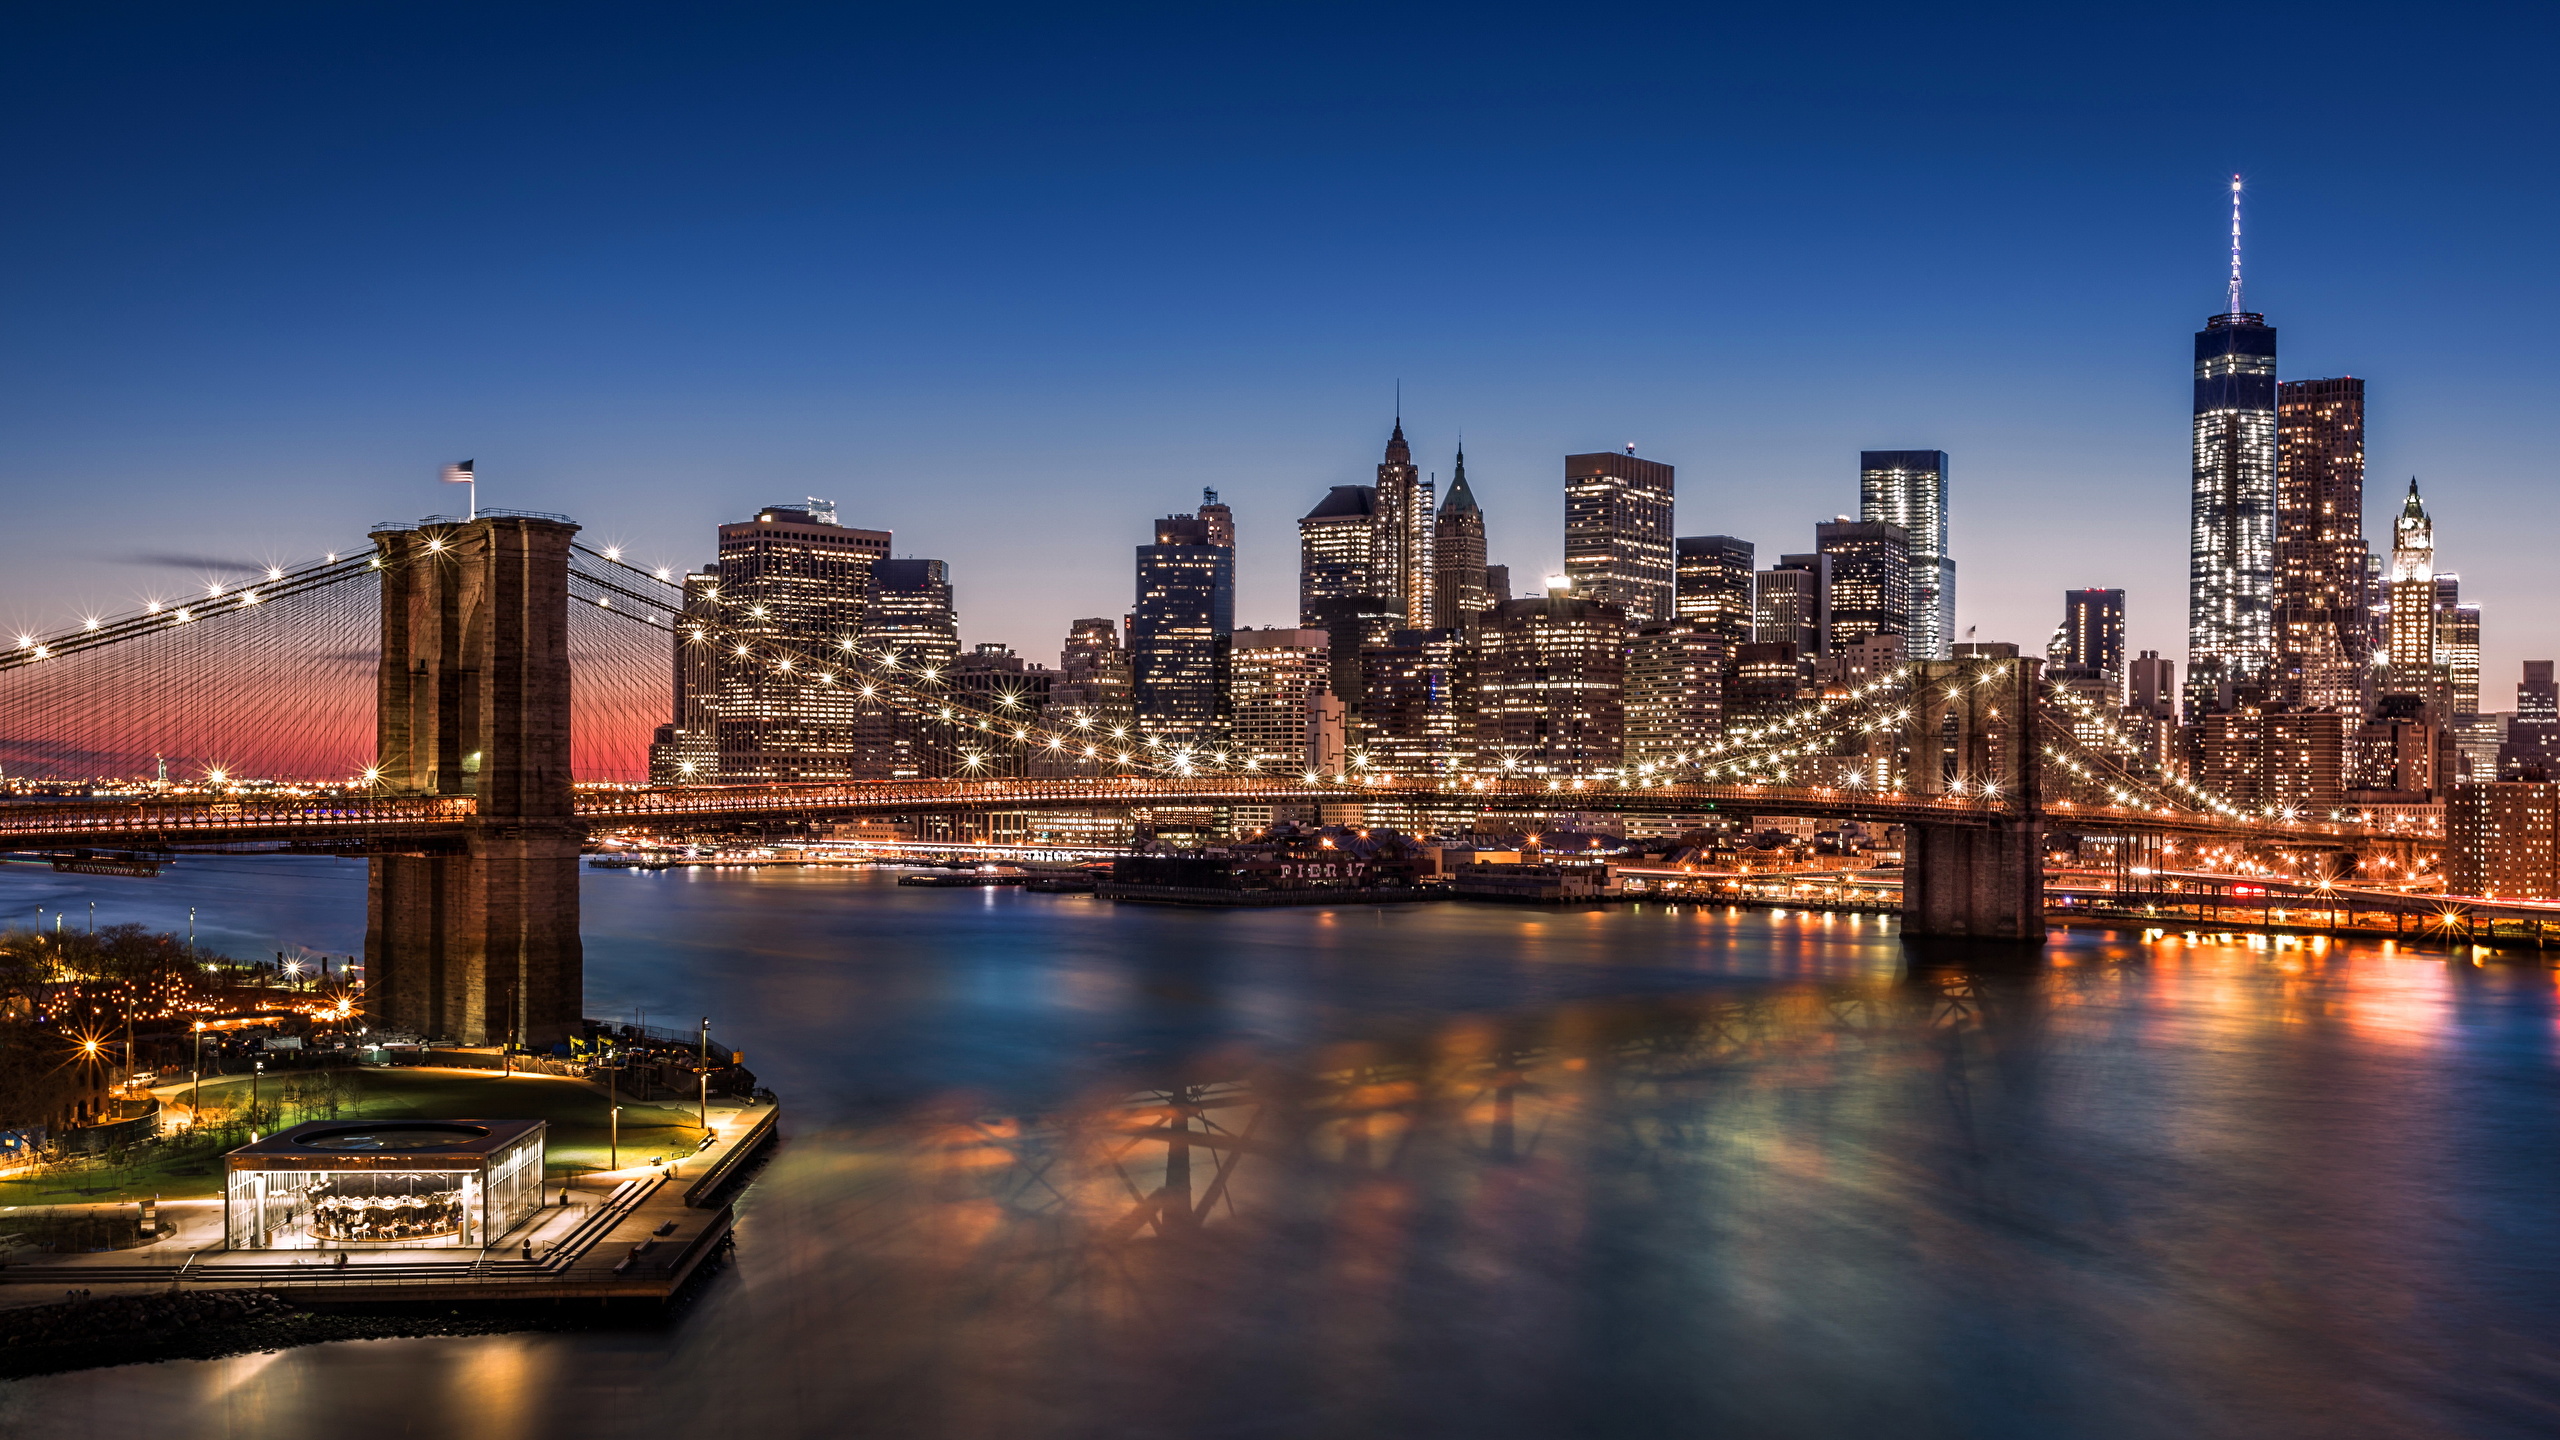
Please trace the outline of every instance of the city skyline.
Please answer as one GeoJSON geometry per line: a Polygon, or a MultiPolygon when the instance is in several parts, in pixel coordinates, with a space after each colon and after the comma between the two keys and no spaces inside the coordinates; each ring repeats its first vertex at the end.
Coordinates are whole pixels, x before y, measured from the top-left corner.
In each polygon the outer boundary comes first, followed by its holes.
{"type": "Polygon", "coordinates": [[[1064,618],[1121,611],[1134,523],[1213,481],[1239,510],[1239,623],[1290,623],[1293,523],[1331,485],[1367,483],[1401,382],[1416,468],[1446,484],[1461,433],[1493,548],[1523,593],[1562,563],[1555,457],[1638,447],[1682,471],[1675,534],[1752,538],[1766,557],[1809,548],[1811,520],[1857,510],[1860,450],[1928,445],[1954,457],[1950,551],[1967,565],[1954,629],[2034,644],[2060,588],[2125,588],[2129,646],[2182,657],[2188,430],[2179,339],[2221,302],[2221,190],[2235,169],[2250,182],[2250,301],[2285,324],[2285,376],[2370,380],[2368,537],[2386,529],[2392,483],[2420,474],[2483,622],[2488,675],[2560,649],[2560,580],[2533,559],[2555,541],[2533,402],[2550,389],[2553,288],[2535,253],[2542,200],[2463,138],[2532,126],[2493,76],[2534,47],[2451,30],[2391,49],[2392,102],[2352,82],[2380,63],[2351,38],[2239,21],[2238,43],[2284,43],[2300,61],[2267,84],[2299,134],[2235,144],[2177,67],[2184,27],[2129,19],[2074,89],[2108,103],[2028,137],[1999,121],[2028,36],[1886,24],[1855,39],[1810,92],[1752,83],[1668,84],[1622,119],[1578,118],[1535,100],[1548,68],[1643,35],[1666,57],[1709,53],[1690,22],[1657,15],[1551,36],[1502,20],[1370,119],[1334,119],[1293,96],[1360,71],[1232,20],[1179,38],[1033,27],[970,50],[970,64],[1023,82],[974,128],[932,138],[873,124],[951,75],[936,30],[731,35],[713,72],[673,39],[611,38],[576,96],[546,103],[500,83],[599,44],[589,30],[535,25],[495,60],[461,24],[384,43],[368,25],[197,31],[168,55],[115,52],[74,18],[28,32],[11,107],[50,146],[20,164],[29,223],[8,237],[10,487],[18,526],[82,539],[9,551],[0,620],[38,628],[215,570],[330,550],[377,520],[450,508],[431,476],[458,455],[478,458],[485,503],[574,514],[598,537],[676,567],[703,563],[700,536],[778,499],[816,492],[952,570],[965,636],[1045,653],[1064,618]],[[1385,183],[1417,211],[1484,212],[1500,223],[1310,246],[1385,183]],[[1651,218],[1599,264],[1556,242],[1592,193],[1641,194],[1651,218]],[[1294,129],[1282,139],[1232,116],[1161,130],[1211,74],[1294,129]],[[1059,54],[1151,77],[1134,119],[1048,67],[1059,54]],[[1880,248],[1849,218],[1924,200],[1941,223],[1880,248]],[[2447,309],[2441,216],[2459,213],[2461,277],[2498,303],[2447,309]],[[114,494],[189,542],[83,521],[98,494],[114,494]],[[325,152],[275,151],[273,127],[325,112],[340,122],[325,152]],[[1105,175],[1072,148],[1135,123],[1147,138],[1105,175]],[[459,72],[491,93],[429,114],[402,99],[459,72]],[[1913,62],[1938,66],[1921,113],[1896,101],[1913,62]],[[2340,152],[2317,121],[2394,138],[2340,152]],[[879,137],[860,162],[821,158],[849,132],[879,137]],[[1888,105],[1921,159],[1873,137],[1888,105]],[[980,162],[986,189],[960,196],[940,176],[980,162]],[[190,190],[174,176],[237,171],[252,183],[190,190]],[[235,83],[158,94],[203,65],[235,83]],[[868,89],[829,67],[860,41],[868,89]],[[1034,132],[1042,136],[1010,170],[981,163],[1034,132]],[[587,147],[599,117],[651,119],[587,147]],[[1763,127],[1719,147],[1719,123],[1746,114],[1763,127]],[[1610,347],[1561,343],[1617,324],[1610,347]],[[1520,152],[1531,123],[1553,162],[1520,152]]]}

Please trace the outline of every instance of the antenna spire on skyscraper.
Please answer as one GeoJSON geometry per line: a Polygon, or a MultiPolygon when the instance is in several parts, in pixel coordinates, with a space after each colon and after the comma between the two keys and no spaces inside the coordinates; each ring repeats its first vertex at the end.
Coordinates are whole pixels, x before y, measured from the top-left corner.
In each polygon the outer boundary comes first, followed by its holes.
{"type": "Polygon", "coordinates": [[[2230,184],[2232,208],[2231,235],[2231,263],[2229,283],[2229,313],[2236,315],[2243,313],[2241,229],[2242,178],[2235,173],[2230,184]]]}

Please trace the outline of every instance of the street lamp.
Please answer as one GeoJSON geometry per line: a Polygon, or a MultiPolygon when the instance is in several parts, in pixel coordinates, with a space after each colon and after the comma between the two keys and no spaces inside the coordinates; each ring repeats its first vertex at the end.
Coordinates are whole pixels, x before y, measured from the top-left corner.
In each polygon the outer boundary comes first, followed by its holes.
{"type": "Polygon", "coordinates": [[[618,1170],[618,1119],[620,1111],[623,1107],[617,1103],[610,1107],[609,1122],[610,1127],[609,1150],[609,1171],[618,1170]]]}

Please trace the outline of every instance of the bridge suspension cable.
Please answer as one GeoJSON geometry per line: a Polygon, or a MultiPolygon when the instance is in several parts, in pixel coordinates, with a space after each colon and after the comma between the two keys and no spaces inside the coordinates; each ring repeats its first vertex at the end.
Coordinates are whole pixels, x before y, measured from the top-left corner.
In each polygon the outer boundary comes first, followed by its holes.
{"type": "Polygon", "coordinates": [[[206,583],[200,593],[149,602],[124,614],[85,617],[73,628],[15,635],[0,656],[0,765],[12,777],[61,782],[144,782],[203,783],[248,777],[353,781],[371,764],[378,602],[373,547],[367,543],[304,565],[258,567],[243,581],[206,583]]]}

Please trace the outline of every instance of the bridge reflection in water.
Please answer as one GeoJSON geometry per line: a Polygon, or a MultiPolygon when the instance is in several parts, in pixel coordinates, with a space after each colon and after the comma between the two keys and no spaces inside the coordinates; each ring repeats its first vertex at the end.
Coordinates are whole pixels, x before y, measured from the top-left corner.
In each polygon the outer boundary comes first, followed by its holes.
{"type": "Polygon", "coordinates": [[[591,935],[608,995],[672,1004],[690,982],[717,988],[802,1119],[742,1205],[739,1255],[679,1324],[652,1333],[546,1334],[374,1343],[27,1382],[77,1434],[176,1429],[227,1414],[243,1433],[322,1434],[359,1413],[399,1414],[418,1434],[1063,1437],[2537,1435],[2560,1398],[2560,1241],[2546,1221],[2555,992],[2546,973],[2355,944],[2146,944],[2074,931],[2031,967],[1896,972],[1896,946],[1871,925],[1632,907],[1600,919],[1443,905],[1390,915],[1201,915],[1014,894],[956,897],[833,876],[727,875],[590,876],[620,917],[591,935]]]}
{"type": "MultiPolygon", "coordinates": [[[[2113,945],[2046,971],[1940,969],[1895,982],[1812,984],[1458,1021],[1410,1042],[1338,1046],[1301,1065],[1202,1062],[1038,1115],[988,1115],[954,1106],[855,1140],[828,1137],[776,1169],[750,1230],[775,1271],[793,1274],[789,1329],[751,1362],[807,1376],[789,1409],[966,1435],[2219,1434],[2217,1396],[2237,1387],[2282,1414],[2364,1364],[2373,1411],[2321,1434],[2430,1433],[2432,1367],[2448,1346],[2352,1302],[2414,1303],[2442,1280],[2389,1248],[2425,1204],[2400,1189],[2410,1166],[2335,1152],[2329,1126],[2248,1087],[2253,1068],[2212,1054],[2271,1022],[2337,1013],[2339,995],[2255,986],[2147,1058],[2136,1038],[2240,975],[2149,975],[2113,945]]],[[[2337,1068],[2338,1096],[2375,1141],[2418,1141],[2417,1115],[2361,1055],[2337,1068]]],[[[771,1323],[752,1290],[722,1314],[771,1323]]]]}

